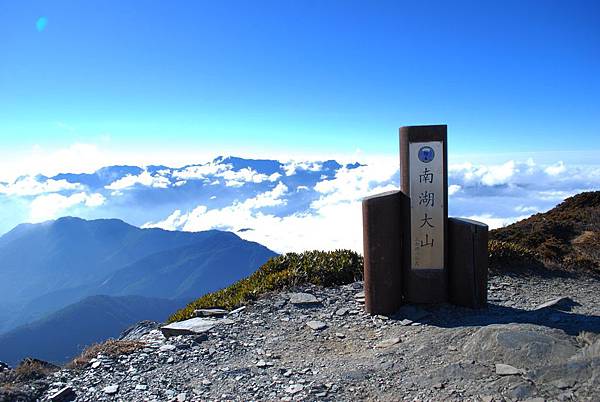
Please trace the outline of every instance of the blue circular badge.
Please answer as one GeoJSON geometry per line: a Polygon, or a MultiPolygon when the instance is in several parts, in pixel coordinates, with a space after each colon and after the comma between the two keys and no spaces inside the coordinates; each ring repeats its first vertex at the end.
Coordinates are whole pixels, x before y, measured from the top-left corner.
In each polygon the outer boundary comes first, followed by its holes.
{"type": "Polygon", "coordinates": [[[424,146],[420,148],[418,153],[418,157],[421,162],[428,163],[432,161],[434,159],[435,155],[434,151],[431,147],[427,146],[424,146]]]}

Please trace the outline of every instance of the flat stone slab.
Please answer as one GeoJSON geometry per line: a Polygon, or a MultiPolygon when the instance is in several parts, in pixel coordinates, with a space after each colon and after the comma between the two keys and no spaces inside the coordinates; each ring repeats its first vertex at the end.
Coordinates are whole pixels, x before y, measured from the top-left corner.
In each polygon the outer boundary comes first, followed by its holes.
{"type": "Polygon", "coordinates": [[[112,385],[104,387],[102,391],[107,394],[110,395],[116,394],[118,392],[119,386],[120,385],[112,385]]]}
{"type": "Polygon", "coordinates": [[[290,293],[289,296],[289,301],[291,304],[298,305],[310,305],[319,304],[320,302],[313,294],[307,293],[290,293]]]}
{"type": "Polygon", "coordinates": [[[317,330],[322,330],[326,328],[327,328],[327,324],[321,321],[308,321],[306,324],[308,327],[316,331],[317,330]]]}
{"type": "Polygon", "coordinates": [[[401,339],[398,337],[394,337],[382,341],[378,343],[375,347],[378,348],[386,348],[397,344],[401,342],[401,339]]]}
{"type": "Polygon", "coordinates": [[[539,305],[534,308],[534,310],[539,310],[549,308],[553,308],[555,309],[569,311],[573,306],[580,305],[569,297],[559,297],[554,299],[553,299],[539,305]]]}
{"type": "Polygon", "coordinates": [[[48,398],[50,400],[48,401],[57,402],[66,402],[75,400],[76,396],[77,396],[75,392],[71,387],[68,386],[63,388],[56,392],[48,398]]]}
{"type": "Polygon", "coordinates": [[[215,308],[209,308],[207,309],[198,309],[194,310],[194,315],[197,317],[222,317],[228,314],[230,312],[228,311],[223,309],[215,308]]]}
{"type": "Polygon", "coordinates": [[[162,327],[160,329],[164,336],[167,338],[180,335],[199,335],[207,332],[217,325],[217,321],[198,317],[183,321],[172,323],[162,327]]]}
{"type": "Polygon", "coordinates": [[[510,365],[504,364],[496,364],[495,366],[496,374],[501,375],[520,375],[522,372],[522,370],[516,368],[510,365]]]}
{"type": "Polygon", "coordinates": [[[501,361],[507,364],[526,369],[530,369],[559,363],[568,359],[576,353],[578,348],[573,339],[560,330],[529,324],[493,324],[481,328],[471,335],[462,348],[466,356],[481,361],[501,361]]]}

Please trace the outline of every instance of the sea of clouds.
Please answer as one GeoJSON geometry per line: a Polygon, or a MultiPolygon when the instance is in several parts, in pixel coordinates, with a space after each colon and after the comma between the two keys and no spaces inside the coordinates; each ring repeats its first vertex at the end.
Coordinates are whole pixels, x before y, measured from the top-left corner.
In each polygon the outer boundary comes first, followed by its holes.
{"type": "MultiPolygon", "coordinates": [[[[219,157],[209,162],[174,168],[163,166],[114,166],[83,174],[75,173],[60,174],[52,176],[26,175],[0,183],[0,234],[23,222],[40,222],[68,215],[89,219],[102,218],[118,218],[140,227],[192,231],[215,229],[233,231],[243,238],[263,244],[278,252],[346,248],[362,251],[362,230],[361,199],[367,196],[399,188],[399,164],[391,157],[364,163],[343,164],[332,160],[290,161],[262,160],[219,157]]],[[[449,214],[479,220],[494,228],[500,227],[553,207],[566,198],[580,192],[600,189],[600,165],[570,165],[560,161],[552,164],[538,164],[531,158],[523,161],[511,160],[497,164],[458,163],[449,165],[449,214]]]]}

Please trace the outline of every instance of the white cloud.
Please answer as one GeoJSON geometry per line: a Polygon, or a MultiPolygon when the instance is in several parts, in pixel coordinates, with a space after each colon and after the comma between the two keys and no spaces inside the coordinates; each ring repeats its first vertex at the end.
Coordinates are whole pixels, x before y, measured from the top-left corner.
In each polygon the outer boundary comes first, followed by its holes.
{"type": "Polygon", "coordinates": [[[484,214],[482,215],[475,215],[469,216],[466,218],[481,222],[482,222],[488,225],[489,229],[494,229],[506,226],[513,223],[526,218],[530,215],[526,215],[507,217],[502,218],[500,217],[495,217],[490,214],[484,214]]]}
{"type": "Polygon", "coordinates": [[[261,183],[265,181],[269,181],[274,182],[282,175],[275,173],[269,176],[265,174],[259,173],[253,169],[249,168],[244,168],[237,171],[231,169],[220,172],[215,175],[221,177],[226,180],[225,181],[226,186],[231,187],[239,187],[247,183],[261,183]]]}
{"type": "Polygon", "coordinates": [[[560,160],[558,163],[547,167],[547,168],[543,170],[549,175],[552,176],[557,176],[566,171],[566,167],[564,163],[560,160]]]}
{"type": "Polygon", "coordinates": [[[173,172],[173,177],[181,179],[203,179],[209,176],[213,176],[228,170],[232,168],[232,164],[223,164],[211,162],[203,165],[197,165],[189,166],[181,170],[173,172]]]}
{"type": "Polygon", "coordinates": [[[322,170],[322,165],[320,162],[310,161],[295,161],[291,160],[293,161],[289,161],[283,165],[283,168],[286,176],[291,176],[295,174],[298,169],[303,170],[316,172],[322,170]]]}
{"type": "Polygon", "coordinates": [[[187,215],[178,210],[162,222],[145,224],[145,227],[159,227],[172,230],[177,229],[191,231],[214,229],[230,230],[239,234],[243,238],[264,244],[278,252],[299,251],[311,249],[324,249],[349,248],[362,252],[362,226],[361,201],[363,197],[397,188],[397,184],[393,183],[397,168],[391,164],[374,165],[352,169],[340,169],[334,179],[318,183],[318,191],[323,195],[311,205],[314,209],[283,216],[262,213],[261,208],[278,206],[286,203],[284,196],[288,194],[288,188],[281,182],[273,189],[257,196],[221,209],[208,209],[205,205],[200,205],[187,215]],[[254,229],[249,231],[237,232],[244,228],[254,229]]]}
{"type": "Polygon", "coordinates": [[[520,205],[516,207],[513,209],[517,212],[524,213],[531,213],[531,214],[539,212],[541,210],[537,207],[533,206],[526,206],[520,205]]]}
{"type": "Polygon", "coordinates": [[[347,202],[356,202],[367,196],[378,193],[398,189],[398,183],[392,180],[398,171],[398,167],[394,164],[388,163],[382,163],[362,166],[354,169],[340,168],[333,179],[321,181],[315,185],[315,190],[323,195],[320,198],[312,203],[311,207],[315,209],[320,209],[326,206],[347,202]]]}
{"type": "Polygon", "coordinates": [[[459,192],[462,188],[460,185],[452,184],[448,186],[448,196],[451,196],[459,192]]]}
{"type": "Polygon", "coordinates": [[[30,221],[34,223],[56,218],[65,211],[75,206],[80,205],[92,208],[102,205],[107,200],[100,194],[87,194],[82,192],[66,196],[56,193],[41,195],[35,198],[30,205],[30,221]]]}
{"type": "MultiPolygon", "coordinates": [[[[362,253],[362,225],[361,202],[364,197],[399,188],[399,174],[397,160],[391,159],[354,169],[340,168],[334,178],[323,177],[314,187],[318,197],[311,202],[309,208],[281,215],[274,213],[266,213],[260,208],[285,205],[287,197],[292,197],[299,191],[310,190],[305,186],[299,185],[290,194],[281,182],[270,191],[223,208],[213,210],[202,204],[189,213],[175,212],[162,222],[147,225],[190,231],[197,231],[217,228],[236,232],[245,239],[259,242],[279,252],[321,249],[350,248],[362,253]],[[237,232],[245,227],[253,230],[237,232]]],[[[597,166],[580,167],[563,164],[537,165],[532,159],[521,162],[511,160],[501,164],[491,165],[464,163],[452,165],[449,172],[449,193],[452,197],[449,204],[451,215],[465,217],[484,222],[492,228],[501,227],[527,217],[531,214],[549,209],[565,198],[578,192],[600,188],[600,171],[597,166]],[[548,170],[549,165],[556,168],[548,170]]],[[[252,180],[255,175],[245,172],[241,181],[252,180]]]]}
{"type": "Polygon", "coordinates": [[[43,181],[38,181],[35,177],[29,176],[25,176],[18,179],[13,184],[0,184],[0,194],[4,194],[10,196],[33,196],[41,194],[57,192],[67,190],[80,190],[84,188],[80,183],[71,183],[65,180],[54,180],[50,179],[43,181]]]}
{"type": "Polygon", "coordinates": [[[166,177],[158,175],[151,175],[148,171],[144,171],[139,175],[128,175],[124,177],[119,179],[107,186],[105,186],[106,189],[119,191],[131,188],[139,184],[143,186],[158,188],[168,188],[170,184],[170,180],[166,177]]]}

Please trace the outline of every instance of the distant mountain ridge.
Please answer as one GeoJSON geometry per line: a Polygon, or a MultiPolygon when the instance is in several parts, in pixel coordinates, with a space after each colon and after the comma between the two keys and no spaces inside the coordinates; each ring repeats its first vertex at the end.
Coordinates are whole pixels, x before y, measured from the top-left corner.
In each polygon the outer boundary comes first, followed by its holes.
{"type": "Polygon", "coordinates": [[[56,309],[78,301],[84,297],[98,294],[119,295],[135,295],[168,298],[191,298],[228,284],[227,280],[237,280],[250,274],[275,253],[261,245],[243,240],[234,234],[215,230],[194,233],[165,231],[161,229],[141,229],[115,219],[87,221],[79,218],[63,218],[45,223],[20,225],[0,238],[0,292],[3,296],[0,305],[0,331],[28,322],[56,309]],[[146,259],[153,264],[139,263],[146,259]],[[127,284],[119,283],[127,277],[127,284]]]}
{"type": "Polygon", "coordinates": [[[22,359],[27,356],[31,356],[56,363],[63,363],[71,359],[82,351],[84,347],[111,337],[116,337],[131,324],[143,320],[163,321],[177,308],[181,307],[184,303],[180,300],[157,299],[138,296],[123,296],[119,297],[103,296],[91,296],[51,314],[44,318],[10,331],[0,336],[0,359],[14,366],[22,359]]]}

